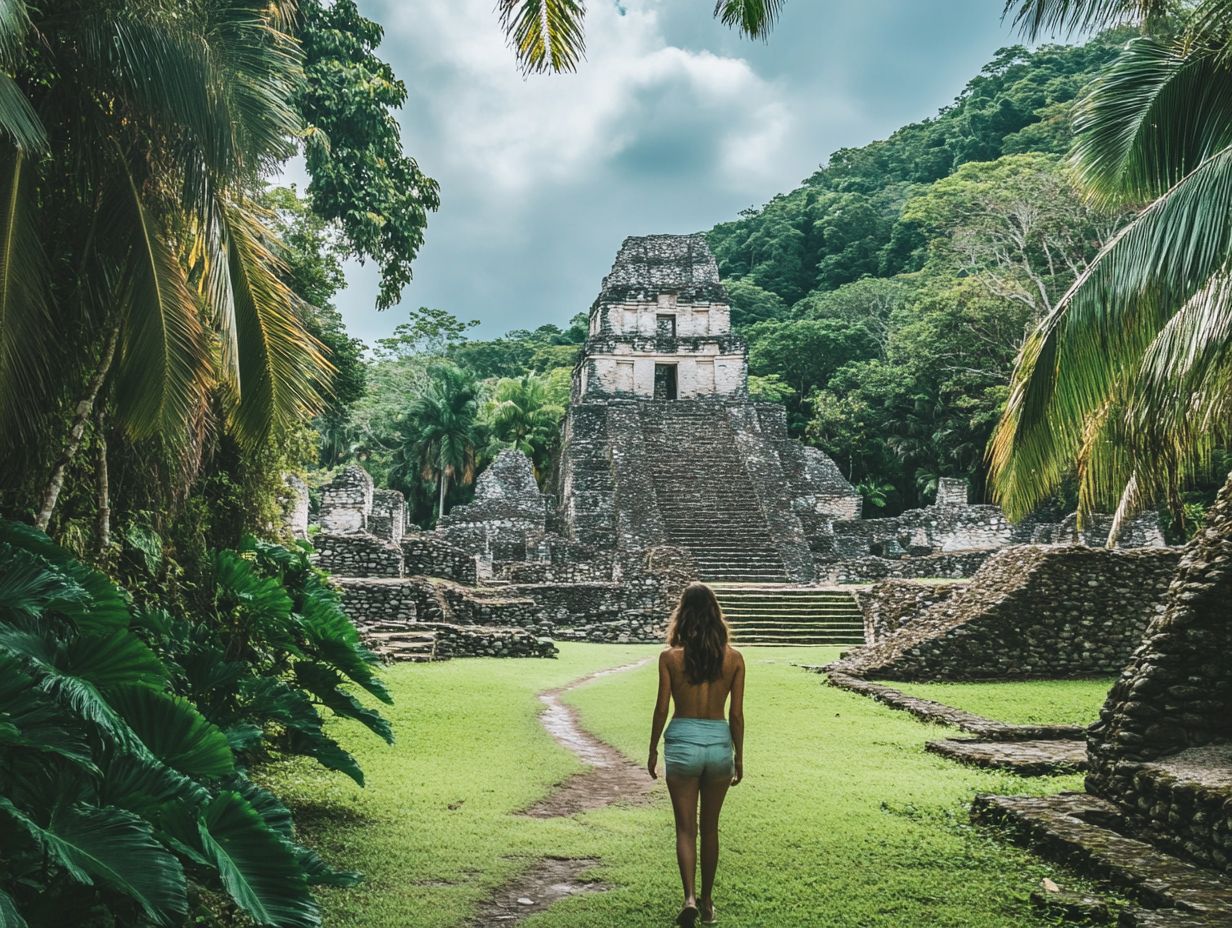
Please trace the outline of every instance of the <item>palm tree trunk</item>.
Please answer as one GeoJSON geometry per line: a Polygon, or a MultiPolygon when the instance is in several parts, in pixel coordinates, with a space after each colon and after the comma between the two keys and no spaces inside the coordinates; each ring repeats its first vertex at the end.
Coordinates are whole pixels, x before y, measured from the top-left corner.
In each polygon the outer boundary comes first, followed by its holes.
{"type": "Polygon", "coordinates": [[[118,318],[109,332],[97,370],[90,378],[76,407],[73,420],[65,446],[53,469],[35,524],[41,531],[46,531],[63,486],[67,469],[79,449],[86,424],[92,414],[103,382],[113,363],[118,342],[120,325],[118,318]]]}
{"type": "Polygon", "coordinates": [[[442,468],[440,475],[439,486],[438,517],[438,521],[443,517],[447,490],[448,477],[448,473],[446,469],[442,468]]]}
{"type": "Polygon", "coordinates": [[[110,545],[110,516],[108,450],[106,432],[106,417],[104,409],[100,407],[95,410],[95,423],[97,446],[97,484],[96,541],[100,560],[105,559],[110,545]]]}
{"type": "Polygon", "coordinates": [[[1130,508],[1137,504],[1138,484],[1136,470],[1130,477],[1125,487],[1112,521],[1106,541],[1106,548],[1111,549],[1116,547],[1120,539],[1130,508]]]}

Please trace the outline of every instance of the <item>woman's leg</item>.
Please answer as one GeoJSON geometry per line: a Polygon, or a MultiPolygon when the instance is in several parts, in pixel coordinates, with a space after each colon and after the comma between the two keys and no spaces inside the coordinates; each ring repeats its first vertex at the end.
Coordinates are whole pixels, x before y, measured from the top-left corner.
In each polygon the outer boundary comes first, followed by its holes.
{"type": "Polygon", "coordinates": [[[731,782],[730,776],[702,780],[700,785],[701,867],[702,882],[701,903],[703,915],[709,918],[713,903],[712,895],[719,853],[718,823],[722,806],[731,782]]]}
{"type": "Polygon", "coordinates": [[[697,859],[697,815],[700,781],[698,777],[681,777],[668,775],[666,781],[672,803],[675,820],[677,857],[684,893],[686,905],[696,905],[695,882],[697,859]]]}

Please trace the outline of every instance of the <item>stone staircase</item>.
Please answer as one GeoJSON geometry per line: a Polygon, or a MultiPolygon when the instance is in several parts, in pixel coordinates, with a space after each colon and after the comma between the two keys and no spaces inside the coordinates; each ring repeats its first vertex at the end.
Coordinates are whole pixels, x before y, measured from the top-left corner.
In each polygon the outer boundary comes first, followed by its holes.
{"type": "Polygon", "coordinates": [[[379,622],[363,626],[360,631],[364,645],[379,657],[387,661],[401,661],[424,662],[433,660],[436,656],[436,632],[428,628],[418,628],[412,623],[384,623],[379,622]]]}
{"type": "Polygon", "coordinates": [[[697,561],[699,576],[705,581],[783,583],[787,581],[784,563],[772,537],[756,493],[737,448],[735,433],[722,407],[686,401],[644,404],[642,408],[642,431],[657,504],[669,542],[689,550],[697,561]]]}
{"type": "Polygon", "coordinates": [[[863,615],[852,593],[839,589],[761,584],[711,584],[732,630],[736,645],[815,645],[838,646],[860,645],[864,643],[863,615]]]}

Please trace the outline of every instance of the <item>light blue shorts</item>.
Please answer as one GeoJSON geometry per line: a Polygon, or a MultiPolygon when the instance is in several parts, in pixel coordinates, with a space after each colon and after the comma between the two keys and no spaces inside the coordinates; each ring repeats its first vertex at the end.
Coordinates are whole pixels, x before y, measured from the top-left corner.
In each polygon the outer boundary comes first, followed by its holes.
{"type": "Polygon", "coordinates": [[[664,736],[664,754],[667,776],[700,777],[706,779],[730,778],[733,771],[733,748],[729,724],[725,719],[676,718],[669,723],[664,736]]]}

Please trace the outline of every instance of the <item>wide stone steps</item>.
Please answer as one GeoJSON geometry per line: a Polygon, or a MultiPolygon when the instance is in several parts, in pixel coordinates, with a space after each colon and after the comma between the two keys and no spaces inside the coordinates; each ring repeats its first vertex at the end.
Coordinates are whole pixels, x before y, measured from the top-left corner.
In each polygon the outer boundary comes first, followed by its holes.
{"type": "Polygon", "coordinates": [[[651,481],[669,543],[685,548],[694,556],[701,578],[714,581],[784,582],[787,578],[782,559],[771,535],[756,492],[737,447],[736,436],[724,410],[684,403],[647,405],[642,412],[642,435],[648,457],[651,481]]]}
{"type": "Polygon", "coordinates": [[[436,635],[435,630],[416,628],[412,625],[401,625],[390,623],[377,623],[360,628],[361,637],[365,646],[379,657],[387,661],[427,662],[435,659],[436,645],[436,635]]]}
{"type": "Polygon", "coordinates": [[[846,646],[864,644],[863,615],[851,593],[843,590],[824,590],[808,587],[764,585],[715,585],[715,593],[738,644],[815,646],[830,645],[846,646]]]}

